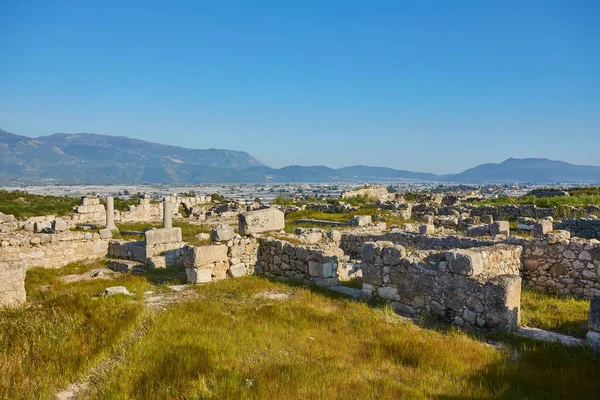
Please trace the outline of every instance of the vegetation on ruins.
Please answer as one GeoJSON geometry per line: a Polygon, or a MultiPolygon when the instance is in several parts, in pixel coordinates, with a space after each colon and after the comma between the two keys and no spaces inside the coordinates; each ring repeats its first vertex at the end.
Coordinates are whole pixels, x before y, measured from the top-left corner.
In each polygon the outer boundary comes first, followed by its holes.
{"type": "MultiPolygon", "coordinates": [[[[212,230],[210,226],[197,224],[193,224],[183,221],[173,221],[171,226],[181,228],[183,241],[196,245],[201,245],[208,244],[211,240],[202,240],[196,239],[196,236],[201,233],[205,233],[210,234],[212,230]]],[[[153,223],[118,223],[116,225],[119,230],[118,232],[113,232],[113,238],[118,239],[124,239],[128,240],[132,238],[136,240],[143,240],[142,235],[124,235],[120,232],[126,231],[131,232],[138,232],[143,233],[145,229],[152,228],[162,228],[162,223],[157,222],[153,223]]]]}
{"type": "MultiPolygon", "coordinates": [[[[115,280],[98,280],[65,284],[59,282],[58,277],[100,267],[102,263],[75,264],[55,270],[32,269],[26,274],[30,307],[0,312],[0,398],[49,398],[72,383],[91,376],[81,398],[404,398],[589,398],[597,392],[600,359],[586,348],[572,348],[500,335],[479,337],[452,329],[423,329],[396,315],[389,306],[374,307],[317,289],[273,282],[254,276],[189,288],[195,295],[158,313],[145,305],[143,293],[151,289],[154,296],[172,292],[164,284],[166,271],[182,272],[177,268],[150,273],[144,277],[125,275],[115,280]],[[134,296],[96,297],[106,286],[125,285],[134,296]],[[273,294],[280,294],[284,298],[274,299],[273,294]]],[[[169,283],[180,283],[176,278],[169,283]]]]}
{"type": "Polygon", "coordinates": [[[63,216],[72,211],[73,207],[79,204],[79,199],[70,197],[47,196],[30,194],[20,190],[10,191],[0,190],[0,212],[13,215],[17,218],[25,218],[33,216],[52,215],[63,216]]]}
{"type": "Polygon", "coordinates": [[[565,206],[575,206],[600,205],[600,194],[580,194],[582,195],[563,196],[540,198],[533,196],[511,197],[500,197],[477,202],[477,204],[484,205],[492,205],[496,206],[505,205],[534,205],[538,207],[547,208],[565,206]]]}

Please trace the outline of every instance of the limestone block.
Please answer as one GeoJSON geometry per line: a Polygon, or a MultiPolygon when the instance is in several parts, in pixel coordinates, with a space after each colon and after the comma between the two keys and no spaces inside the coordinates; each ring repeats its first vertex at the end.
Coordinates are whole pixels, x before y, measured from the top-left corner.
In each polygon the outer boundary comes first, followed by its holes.
{"type": "Polygon", "coordinates": [[[226,224],[220,224],[213,228],[211,233],[211,237],[212,241],[219,242],[227,241],[232,240],[235,234],[233,228],[226,224]]]}
{"type": "Polygon", "coordinates": [[[485,316],[486,324],[491,328],[512,330],[517,328],[520,324],[521,283],[521,277],[517,275],[503,275],[491,279],[485,285],[485,316]]]}
{"type": "Polygon", "coordinates": [[[14,216],[15,215],[7,215],[0,212],[0,223],[8,223],[13,222],[16,220],[14,216]]]}
{"type": "Polygon", "coordinates": [[[217,262],[228,262],[227,246],[223,244],[218,245],[198,246],[185,245],[183,252],[184,251],[183,261],[186,268],[196,268],[217,262]]]}
{"type": "Polygon", "coordinates": [[[103,229],[99,230],[99,234],[101,239],[111,239],[112,237],[112,233],[110,229],[104,228],[106,229],[103,229]]]}
{"type": "Polygon", "coordinates": [[[107,264],[107,268],[108,268],[116,272],[125,273],[130,272],[136,267],[140,267],[141,265],[138,261],[122,260],[110,260],[107,264]]]}
{"type": "Polygon", "coordinates": [[[242,276],[246,275],[246,271],[245,264],[241,263],[238,263],[234,265],[231,265],[228,271],[228,275],[233,278],[241,277],[242,276]]]}
{"type": "Polygon", "coordinates": [[[182,233],[181,228],[177,227],[175,228],[169,228],[155,229],[149,230],[144,233],[146,246],[151,247],[158,245],[163,244],[173,243],[182,241],[182,233]]]}
{"type": "Polygon", "coordinates": [[[553,231],[553,226],[552,222],[546,219],[541,219],[538,223],[534,225],[533,234],[535,238],[544,238],[546,234],[547,234],[553,231]]]}
{"type": "Polygon", "coordinates": [[[424,224],[419,226],[419,233],[423,235],[431,235],[435,233],[435,226],[432,224],[424,224]]]}
{"type": "Polygon", "coordinates": [[[195,238],[196,239],[201,241],[210,240],[211,236],[210,234],[206,233],[200,233],[196,235],[195,238]]]}
{"type": "Polygon", "coordinates": [[[350,220],[350,224],[354,226],[363,226],[370,225],[372,222],[372,217],[369,215],[358,215],[354,217],[350,220]]]}
{"type": "Polygon", "coordinates": [[[337,275],[337,263],[333,262],[323,262],[323,263],[311,261],[309,263],[309,275],[314,277],[323,278],[335,278],[337,275]]]}
{"type": "Polygon", "coordinates": [[[188,283],[194,283],[192,284],[203,283],[207,283],[212,281],[212,268],[186,268],[186,274],[188,283]]]}
{"type": "Polygon", "coordinates": [[[467,276],[480,275],[483,271],[483,260],[479,252],[468,250],[454,250],[445,253],[446,259],[448,262],[448,269],[453,273],[467,276]]]}
{"type": "Polygon", "coordinates": [[[166,257],[162,256],[154,256],[152,257],[148,257],[146,260],[146,265],[147,265],[149,269],[163,269],[167,267],[167,262],[166,257]]]}
{"type": "Polygon", "coordinates": [[[52,228],[52,223],[49,221],[39,221],[34,223],[34,232],[36,233],[40,233],[45,230],[51,230],[52,228]]]}
{"type": "Polygon", "coordinates": [[[588,319],[588,330],[600,333],[600,293],[592,296],[590,305],[590,309],[588,319]]]}
{"type": "Polygon", "coordinates": [[[19,261],[15,262],[4,262],[0,263],[0,308],[3,307],[15,306],[26,302],[25,279],[26,265],[19,261]]]}
{"type": "Polygon", "coordinates": [[[559,243],[563,241],[568,240],[571,238],[571,233],[568,231],[562,230],[558,230],[551,233],[548,233],[547,238],[548,243],[551,244],[559,243]]]}
{"type": "Polygon", "coordinates": [[[240,214],[238,222],[238,228],[241,235],[258,234],[267,232],[284,230],[285,222],[284,214],[282,211],[272,208],[250,211],[240,214]]]}
{"type": "Polygon", "coordinates": [[[106,296],[111,296],[119,294],[127,295],[131,295],[131,293],[123,286],[113,286],[115,287],[110,287],[105,289],[104,294],[106,296]]]}
{"type": "Polygon", "coordinates": [[[507,237],[511,236],[510,235],[510,225],[509,221],[496,221],[490,225],[490,235],[493,237],[497,235],[503,235],[507,237]]]}

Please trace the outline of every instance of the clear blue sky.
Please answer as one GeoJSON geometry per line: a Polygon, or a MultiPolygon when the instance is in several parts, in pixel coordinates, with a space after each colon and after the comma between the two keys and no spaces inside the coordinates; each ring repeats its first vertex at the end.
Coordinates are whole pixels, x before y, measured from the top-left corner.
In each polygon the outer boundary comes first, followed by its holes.
{"type": "Polygon", "coordinates": [[[385,166],[427,172],[456,172],[484,162],[499,162],[509,157],[544,157],[582,164],[600,165],[600,1],[483,1],[238,1],[143,2],[113,1],[28,1],[0,0],[0,129],[33,137],[58,132],[86,132],[120,135],[188,147],[246,150],[274,168],[291,164],[340,166],[360,164],[385,166]]]}

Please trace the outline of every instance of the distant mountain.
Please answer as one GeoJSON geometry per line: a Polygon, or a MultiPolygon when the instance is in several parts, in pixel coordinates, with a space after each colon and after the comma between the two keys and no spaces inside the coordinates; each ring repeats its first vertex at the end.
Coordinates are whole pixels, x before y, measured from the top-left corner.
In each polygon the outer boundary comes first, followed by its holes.
{"type": "Polygon", "coordinates": [[[216,149],[199,150],[159,144],[129,138],[85,133],[77,134],[57,134],[35,138],[21,136],[0,130],[0,179],[27,182],[35,181],[81,183],[113,183],[120,182],[143,183],[182,183],[202,181],[238,179],[238,170],[250,167],[260,167],[265,165],[245,152],[216,149]]]}
{"type": "Polygon", "coordinates": [[[587,166],[575,165],[560,161],[554,161],[542,158],[530,158],[520,159],[510,158],[499,164],[490,163],[488,164],[483,164],[458,174],[443,176],[441,180],[460,183],[493,183],[510,182],[533,183],[600,183],[600,166],[587,166]]]}
{"type": "Polygon", "coordinates": [[[276,169],[268,167],[246,152],[218,149],[199,150],[147,142],[142,140],[87,133],[71,134],[58,133],[33,139],[0,130],[0,183],[47,183],[80,184],[143,183],[196,184],[212,182],[361,182],[435,181],[462,183],[483,183],[506,182],[537,183],[600,183],[600,167],[574,165],[563,162],[544,159],[509,159],[499,164],[483,164],[458,174],[442,175],[359,165],[335,169],[324,166],[302,166],[294,165],[276,169]]]}

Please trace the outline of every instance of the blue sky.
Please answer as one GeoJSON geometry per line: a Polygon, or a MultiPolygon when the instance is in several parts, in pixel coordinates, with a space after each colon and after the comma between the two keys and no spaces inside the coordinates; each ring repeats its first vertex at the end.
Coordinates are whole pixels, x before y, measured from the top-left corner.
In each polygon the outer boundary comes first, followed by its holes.
{"type": "Polygon", "coordinates": [[[438,173],[457,172],[484,162],[499,162],[509,157],[544,157],[582,164],[600,165],[600,1],[592,1],[344,1],[287,1],[150,2],[18,1],[0,0],[0,129],[33,137],[58,132],[88,132],[128,136],[157,142],[196,148],[225,148],[247,151],[272,167],[294,164],[340,166],[362,164],[438,173]]]}

